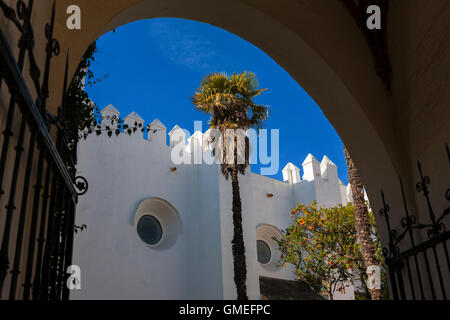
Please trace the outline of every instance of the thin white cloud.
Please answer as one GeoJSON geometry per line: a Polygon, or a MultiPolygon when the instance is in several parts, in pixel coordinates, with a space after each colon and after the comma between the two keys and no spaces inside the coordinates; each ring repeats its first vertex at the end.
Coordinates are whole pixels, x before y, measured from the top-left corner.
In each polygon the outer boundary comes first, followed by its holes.
{"type": "Polygon", "coordinates": [[[206,36],[197,32],[193,26],[194,22],[189,21],[183,22],[183,29],[180,23],[174,23],[167,19],[150,20],[149,33],[155,47],[174,64],[193,70],[208,71],[219,65],[228,64],[228,58],[218,50],[218,44],[213,42],[206,36]]]}

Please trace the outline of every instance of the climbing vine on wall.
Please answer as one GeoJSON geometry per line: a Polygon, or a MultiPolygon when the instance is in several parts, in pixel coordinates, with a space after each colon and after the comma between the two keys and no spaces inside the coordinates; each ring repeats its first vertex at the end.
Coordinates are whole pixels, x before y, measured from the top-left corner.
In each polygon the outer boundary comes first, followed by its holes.
{"type": "Polygon", "coordinates": [[[99,109],[96,103],[91,99],[86,91],[86,87],[91,87],[99,83],[109,76],[109,74],[103,75],[102,77],[96,78],[90,68],[95,61],[95,56],[97,52],[97,45],[94,41],[88,48],[81,60],[68,89],[66,97],[66,106],[64,109],[64,118],[66,121],[66,141],[70,144],[75,144],[81,139],[86,139],[88,135],[95,133],[96,135],[105,134],[110,137],[124,133],[130,135],[137,132],[155,133],[157,130],[150,127],[150,125],[144,128],[143,123],[125,124],[122,118],[117,117],[110,121],[111,126],[102,126],[102,117],[99,109]]]}
{"type": "Polygon", "coordinates": [[[66,96],[66,104],[63,112],[64,112],[65,127],[67,140],[73,143],[77,143],[80,138],[84,137],[84,133],[93,128],[99,115],[99,110],[96,104],[90,99],[88,94],[85,90],[85,86],[90,86],[101,81],[98,79],[94,80],[94,75],[89,68],[95,60],[95,54],[97,50],[96,42],[93,42],[88,48],[81,60],[80,63],[68,88],[66,96]]]}

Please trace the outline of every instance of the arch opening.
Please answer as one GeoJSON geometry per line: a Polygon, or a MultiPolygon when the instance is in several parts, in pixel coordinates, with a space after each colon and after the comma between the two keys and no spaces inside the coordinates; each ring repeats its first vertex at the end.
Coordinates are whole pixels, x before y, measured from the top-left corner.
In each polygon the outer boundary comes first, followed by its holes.
{"type": "MultiPolygon", "coordinates": [[[[248,41],[266,53],[289,73],[308,93],[317,103],[345,143],[357,164],[374,208],[382,206],[378,192],[381,188],[387,193],[400,196],[396,177],[398,171],[402,171],[398,160],[399,156],[389,124],[390,113],[383,88],[372,67],[371,53],[366,47],[364,40],[344,8],[335,2],[326,8],[316,8],[312,4],[310,10],[302,10],[302,20],[297,17],[287,17],[281,18],[269,13],[281,13],[282,9],[277,9],[271,6],[257,8],[246,1],[215,2],[211,3],[203,0],[192,1],[189,5],[179,0],[170,0],[163,3],[152,0],[138,1],[130,1],[109,13],[108,17],[89,30],[89,37],[83,36],[81,47],[85,49],[92,40],[122,25],[139,20],[163,17],[172,17],[208,23],[228,31],[248,41]],[[322,17],[330,14],[335,19],[332,25],[325,24],[322,17]],[[252,20],[252,25],[242,22],[252,20]],[[315,10],[320,10],[320,15],[316,14],[315,10]],[[369,92],[363,88],[372,88],[369,92]],[[334,28],[339,24],[341,28],[334,28]]],[[[74,55],[76,62],[82,54],[83,50],[79,50],[74,55]]],[[[399,202],[390,205],[402,207],[399,202]]]]}
{"type": "MultiPolygon", "coordinates": [[[[257,38],[252,41],[252,35],[242,36],[248,31],[243,31],[238,33],[231,31],[252,43],[264,43],[264,47],[257,45],[282,66],[291,66],[287,70],[297,82],[301,84],[316,101],[346,143],[357,163],[363,162],[361,173],[369,193],[378,191],[378,186],[384,181],[379,177],[373,176],[368,179],[363,176],[371,174],[378,169],[393,172],[393,166],[389,155],[386,150],[381,137],[377,134],[374,126],[355,96],[351,94],[346,85],[336,74],[334,70],[328,65],[320,55],[289,30],[282,28],[285,33],[283,41],[287,42],[302,43],[292,50],[300,55],[299,62],[310,58],[310,66],[305,63],[296,63],[292,61],[280,62],[286,57],[270,45],[268,50],[262,49],[268,46],[267,42],[257,38]],[[371,157],[372,151],[378,147],[377,157],[371,157]],[[359,135],[352,135],[356,131],[359,135]],[[332,88],[327,91],[323,88],[332,88]],[[364,141],[366,137],[370,142],[364,141]],[[381,162],[379,157],[384,158],[381,162]]],[[[115,17],[99,34],[103,34],[121,25],[131,22],[147,18],[144,10],[140,7],[129,9],[132,11],[126,11],[115,17]]],[[[197,17],[189,19],[208,23],[209,19],[197,17]]],[[[221,23],[213,24],[229,31],[234,28],[224,28],[221,23]]],[[[181,14],[179,18],[185,18],[190,14],[181,14]]],[[[167,15],[172,17],[175,15],[167,15]]]]}

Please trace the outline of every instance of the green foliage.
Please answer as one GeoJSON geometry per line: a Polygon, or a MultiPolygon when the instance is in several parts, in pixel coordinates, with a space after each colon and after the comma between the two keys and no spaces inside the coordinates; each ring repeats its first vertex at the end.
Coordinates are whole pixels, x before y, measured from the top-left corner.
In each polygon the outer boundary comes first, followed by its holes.
{"type": "Polygon", "coordinates": [[[84,224],[80,226],[76,225],[74,226],[74,230],[75,234],[77,234],[79,230],[81,232],[86,229],[87,229],[87,225],[85,224],[84,224]]]}
{"type": "MultiPolygon", "coordinates": [[[[268,107],[256,104],[253,100],[267,89],[259,89],[259,84],[254,73],[244,72],[240,74],[233,73],[230,77],[225,73],[215,73],[208,75],[202,79],[200,86],[192,99],[195,108],[200,111],[206,113],[211,114],[211,118],[209,122],[211,127],[221,131],[224,137],[226,129],[241,129],[246,130],[252,127],[258,129],[262,128],[262,124],[268,118],[268,107]]],[[[238,148],[245,150],[245,164],[229,164],[223,163],[221,166],[222,172],[227,179],[231,171],[235,169],[240,173],[244,174],[249,162],[249,144],[248,137],[246,137],[244,146],[235,145],[231,153],[236,156],[238,148]]],[[[224,142],[222,151],[225,156],[227,146],[224,142]]]]}
{"type": "MultiPolygon", "coordinates": [[[[276,239],[282,254],[281,259],[285,266],[290,263],[294,266],[297,279],[307,283],[319,294],[327,293],[331,298],[336,289],[343,292],[345,288],[344,282],[357,278],[361,279],[364,296],[368,293],[366,283],[367,277],[364,263],[357,237],[357,232],[355,226],[355,207],[351,204],[344,206],[340,205],[332,208],[319,207],[316,202],[307,205],[299,204],[291,212],[293,224],[283,231],[283,238],[276,239]]],[[[378,239],[373,213],[369,212],[374,239],[378,239]]],[[[382,266],[381,245],[376,241],[378,247],[377,256],[382,266]]]]}
{"type": "Polygon", "coordinates": [[[247,128],[252,127],[261,128],[263,122],[267,119],[269,107],[255,104],[252,100],[267,89],[258,89],[259,85],[255,75],[256,74],[244,72],[240,74],[235,73],[228,77],[226,73],[214,73],[207,76],[201,81],[200,87],[192,99],[195,107],[198,110],[212,115],[210,122],[210,126],[221,130],[226,129],[247,128]]]}
{"type": "Polygon", "coordinates": [[[66,135],[68,143],[74,145],[82,138],[86,139],[88,135],[94,133],[98,135],[106,133],[108,137],[116,136],[121,133],[125,133],[129,135],[133,133],[153,130],[148,125],[145,130],[142,124],[135,123],[134,126],[123,125],[123,119],[117,118],[111,122],[117,126],[117,128],[102,127],[99,123],[101,122],[102,118],[99,108],[89,97],[85,89],[86,86],[92,86],[98,84],[110,75],[107,74],[99,78],[95,78],[94,74],[89,68],[95,60],[95,54],[97,50],[96,42],[93,42],[88,48],[81,60],[68,89],[66,97],[66,105],[64,109],[64,118],[66,121],[66,135]]]}
{"type": "Polygon", "coordinates": [[[124,123],[123,119],[119,118],[115,118],[117,119],[111,120],[111,125],[116,126],[113,128],[109,126],[103,126],[100,124],[95,124],[94,128],[90,130],[84,132],[84,136],[86,139],[89,134],[94,133],[97,135],[105,134],[109,137],[117,136],[120,134],[126,134],[131,135],[138,132],[142,133],[145,131],[150,135],[162,130],[158,129],[152,128],[150,124],[145,127],[142,123],[135,122],[132,126],[124,123]]]}
{"type": "Polygon", "coordinates": [[[66,96],[66,103],[63,112],[63,117],[65,121],[66,133],[66,139],[68,143],[76,144],[80,138],[85,137],[86,133],[91,132],[96,123],[96,120],[99,116],[99,110],[95,103],[91,100],[85,90],[85,85],[91,85],[98,82],[98,80],[94,80],[94,74],[88,69],[95,60],[94,55],[97,49],[95,41],[88,48],[81,61],[68,88],[66,96]]]}

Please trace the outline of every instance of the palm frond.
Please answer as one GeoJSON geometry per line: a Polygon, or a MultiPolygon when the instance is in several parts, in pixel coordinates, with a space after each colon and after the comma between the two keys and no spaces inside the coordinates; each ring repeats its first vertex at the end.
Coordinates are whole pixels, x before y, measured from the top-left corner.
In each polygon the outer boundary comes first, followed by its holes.
{"type": "Polygon", "coordinates": [[[229,76],[225,73],[213,73],[206,76],[202,79],[199,87],[192,98],[192,102],[196,110],[212,115],[210,122],[211,127],[232,128],[247,128],[252,127],[261,128],[263,123],[268,118],[268,106],[257,105],[252,100],[268,89],[259,89],[259,84],[255,74],[245,71],[239,74],[234,73],[229,76]]]}

